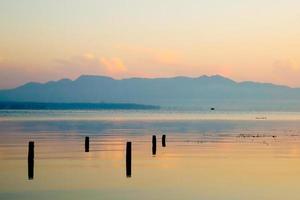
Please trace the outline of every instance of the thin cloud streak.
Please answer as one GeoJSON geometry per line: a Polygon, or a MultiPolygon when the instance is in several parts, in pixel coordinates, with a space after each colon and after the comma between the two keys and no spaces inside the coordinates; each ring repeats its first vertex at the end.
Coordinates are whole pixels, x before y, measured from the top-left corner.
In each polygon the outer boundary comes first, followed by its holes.
{"type": "Polygon", "coordinates": [[[256,71],[256,68],[230,66],[226,66],[215,64],[190,64],[184,53],[173,50],[166,49],[134,48],[121,48],[126,54],[135,55],[130,59],[122,59],[122,56],[103,56],[90,52],[68,58],[56,59],[50,63],[46,63],[40,66],[33,65],[21,65],[16,63],[10,62],[6,59],[0,62],[0,88],[12,88],[30,81],[45,82],[52,80],[58,80],[64,78],[74,79],[83,74],[110,76],[116,78],[143,77],[151,78],[160,77],[185,76],[197,77],[203,75],[211,75],[218,74],[239,81],[252,80],[250,81],[269,82],[296,87],[300,85],[299,77],[300,69],[296,62],[290,59],[279,59],[274,61],[267,67],[263,67],[260,71],[256,71]]]}

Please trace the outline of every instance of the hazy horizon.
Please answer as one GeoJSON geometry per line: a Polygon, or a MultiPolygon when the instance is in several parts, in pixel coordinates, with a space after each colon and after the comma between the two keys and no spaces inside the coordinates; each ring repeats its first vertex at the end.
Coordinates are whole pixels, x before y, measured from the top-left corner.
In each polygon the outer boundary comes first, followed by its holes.
{"type": "Polygon", "coordinates": [[[36,83],[45,84],[51,82],[57,82],[63,80],[68,80],[75,81],[81,77],[105,77],[110,78],[114,80],[118,80],[135,79],[163,79],[182,78],[188,78],[193,79],[205,77],[210,77],[208,78],[215,77],[221,77],[227,79],[228,79],[237,83],[250,82],[261,84],[271,84],[277,86],[283,86],[296,89],[300,88],[300,85],[298,88],[297,86],[295,87],[287,85],[282,84],[278,84],[270,82],[262,82],[258,81],[250,80],[237,81],[230,77],[223,76],[219,74],[207,75],[205,74],[197,76],[179,76],[181,75],[175,76],[155,77],[141,77],[135,76],[123,78],[115,78],[111,76],[107,75],[87,74],[83,74],[74,78],[64,77],[52,80],[38,81],[27,81],[13,87],[5,88],[1,88],[0,86],[0,90],[14,89],[20,87],[29,83],[36,83]]]}

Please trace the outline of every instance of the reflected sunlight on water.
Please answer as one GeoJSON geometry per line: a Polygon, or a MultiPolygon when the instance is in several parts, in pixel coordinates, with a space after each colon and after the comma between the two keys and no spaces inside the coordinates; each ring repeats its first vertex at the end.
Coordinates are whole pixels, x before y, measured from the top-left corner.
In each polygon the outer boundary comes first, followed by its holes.
{"type": "Polygon", "coordinates": [[[97,111],[89,110],[66,110],[68,111],[60,110],[0,110],[0,121],[19,120],[25,121],[36,120],[96,120],[119,121],[130,120],[135,121],[140,120],[165,121],[174,120],[172,121],[178,120],[182,121],[183,120],[300,120],[300,112],[290,112],[246,111],[206,111],[196,110],[192,111],[180,110],[174,110],[163,109],[159,110],[95,110],[97,111]]]}
{"type": "MultiPolygon", "coordinates": [[[[94,117],[79,116],[75,120],[70,113],[57,118],[51,115],[38,120],[36,115],[30,118],[18,116],[1,116],[0,127],[0,199],[7,199],[140,199],[211,199],[215,200],[228,199],[261,199],[280,200],[284,198],[293,199],[300,199],[297,185],[300,175],[300,121],[296,120],[299,114],[295,113],[289,120],[270,120],[276,113],[265,114],[267,120],[246,119],[250,116],[257,116],[252,113],[242,120],[238,120],[234,117],[224,119],[214,114],[214,118],[207,120],[184,117],[184,120],[178,120],[183,116],[169,116],[163,120],[154,116],[146,117],[147,113],[129,113],[134,119],[122,112],[117,120],[114,116],[118,112],[113,112],[112,116],[108,117],[110,112],[99,113],[94,117]],[[34,180],[28,180],[27,171],[27,159],[28,143],[32,139],[35,143],[34,180]],[[125,157],[126,141],[132,141],[132,178],[126,178],[125,157]],[[153,134],[157,135],[157,153],[153,157],[151,149],[151,139],[153,134]],[[90,152],[84,152],[84,144],[85,136],[90,136],[90,152]],[[167,134],[167,145],[163,148],[161,144],[161,134],[167,134]]],[[[276,117],[277,119],[284,118],[285,114],[276,117]]],[[[39,113],[44,117],[48,113],[39,113]]]]}

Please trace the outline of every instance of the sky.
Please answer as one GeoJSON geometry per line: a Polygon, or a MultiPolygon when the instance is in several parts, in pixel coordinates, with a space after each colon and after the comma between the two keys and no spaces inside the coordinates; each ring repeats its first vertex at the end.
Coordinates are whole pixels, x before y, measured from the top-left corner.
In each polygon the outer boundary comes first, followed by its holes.
{"type": "Polygon", "coordinates": [[[64,78],[74,79],[83,74],[98,75],[107,75],[118,79],[130,77],[161,77],[184,76],[198,77],[205,74],[210,75],[218,74],[239,81],[251,80],[261,82],[269,82],[300,88],[300,0],[154,0],[0,0],[0,88],[12,88],[30,81],[44,82],[64,78]]]}

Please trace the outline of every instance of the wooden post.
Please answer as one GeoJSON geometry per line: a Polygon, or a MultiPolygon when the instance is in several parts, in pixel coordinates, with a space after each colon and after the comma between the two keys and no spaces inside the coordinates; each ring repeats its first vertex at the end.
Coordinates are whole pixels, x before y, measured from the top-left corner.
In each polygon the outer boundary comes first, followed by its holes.
{"type": "Polygon", "coordinates": [[[34,142],[32,141],[29,142],[28,151],[28,179],[31,180],[33,179],[34,175],[34,142]]]}
{"type": "Polygon", "coordinates": [[[29,142],[28,156],[28,160],[33,160],[34,158],[34,142],[32,141],[29,142]]]}
{"type": "Polygon", "coordinates": [[[156,155],[156,137],[154,134],[152,137],[152,155],[156,155]]]}
{"type": "Polygon", "coordinates": [[[131,169],[132,153],[132,144],[131,142],[127,142],[126,147],[126,175],[127,177],[131,177],[131,169]]]}
{"type": "Polygon", "coordinates": [[[85,137],[85,152],[89,152],[89,137],[85,137]]]}
{"type": "Polygon", "coordinates": [[[163,135],[162,138],[162,147],[166,147],[166,135],[163,135]]]}

